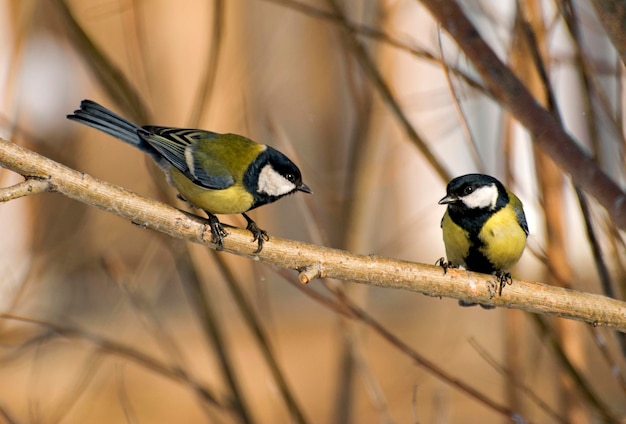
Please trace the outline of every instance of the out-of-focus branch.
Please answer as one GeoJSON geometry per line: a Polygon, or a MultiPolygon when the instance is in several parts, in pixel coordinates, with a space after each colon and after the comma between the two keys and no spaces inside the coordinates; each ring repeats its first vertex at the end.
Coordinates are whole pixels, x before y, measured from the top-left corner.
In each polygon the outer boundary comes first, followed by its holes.
{"type": "MultiPolygon", "coordinates": [[[[358,255],[345,251],[272,237],[258,256],[253,254],[257,246],[252,240],[249,231],[229,227],[229,234],[224,241],[224,250],[283,268],[302,271],[302,281],[325,277],[352,281],[375,286],[408,290],[436,297],[447,297],[578,320],[595,325],[608,326],[626,332],[626,303],[598,295],[519,280],[506,287],[501,297],[492,297],[490,288],[495,283],[492,276],[451,269],[444,275],[440,267],[375,256],[358,255]]],[[[49,182],[51,191],[116,214],[142,227],[159,231],[174,237],[213,247],[210,229],[206,220],[99,180],[74,170],[0,138],[0,166],[10,169],[28,178],[43,179],[49,182]]]]}
{"type": "Polygon", "coordinates": [[[449,181],[452,177],[451,173],[443,166],[441,161],[434,154],[431,147],[419,133],[409,119],[390,87],[386,82],[379,71],[374,61],[372,60],[365,47],[358,38],[355,30],[351,28],[349,22],[337,4],[335,0],[330,2],[339,20],[341,26],[346,32],[345,40],[349,49],[353,54],[355,58],[368,78],[374,85],[385,102],[402,126],[409,139],[419,150],[423,157],[433,168],[443,181],[449,181]]]}
{"type": "Polygon", "coordinates": [[[619,228],[626,229],[626,195],[615,182],[610,179],[597,164],[564,129],[550,112],[541,106],[509,68],[501,61],[481,36],[455,0],[421,0],[422,4],[427,8],[446,31],[450,34],[481,76],[496,100],[509,110],[515,117],[531,134],[534,142],[546,153],[566,172],[570,174],[574,184],[593,196],[604,206],[611,217],[619,228]]]}
{"type": "Polygon", "coordinates": [[[591,0],[590,2],[593,6],[613,45],[620,56],[622,64],[626,65],[626,3],[621,0],[591,0]]]}
{"type": "Polygon", "coordinates": [[[125,112],[129,116],[139,122],[148,122],[148,112],[137,91],[123,73],[91,39],[76,20],[70,8],[65,0],[53,0],[63,21],[65,30],[70,34],[69,39],[75,47],[88,62],[95,78],[99,81],[106,91],[125,112]]]}
{"type": "MultiPolygon", "coordinates": [[[[0,313],[0,320],[11,320],[36,325],[49,330],[56,335],[70,339],[78,339],[92,344],[102,352],[125,358],[162,376],[185,385],[196,392],[203,401],[220,408],[232,409],[232,401],[219,394],[179,367],[169,365],[141,351],[117,342],[73,326],[60,325],[32,318],[19,316],[8,313],[0,313]]],[[[0,409],[0,416],[7,414],[0,409]]],[[[18,421],[7,421],[12,423],[18,421]]]]}

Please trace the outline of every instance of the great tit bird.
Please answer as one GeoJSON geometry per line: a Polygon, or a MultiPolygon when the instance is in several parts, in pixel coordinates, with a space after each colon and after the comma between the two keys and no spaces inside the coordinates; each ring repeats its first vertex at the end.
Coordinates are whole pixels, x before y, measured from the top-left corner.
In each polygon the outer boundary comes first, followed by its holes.
{"type": "Polygon", "coordinates": [[[153,126],[139,126],[91,100],[83,100],[78,110],[66,118],[95,128],[121,140],[147,153],[166,173],[169,181],[178,191],[183,199],[207,213],[214,243],[221,251],[223,239],[227,234],[215,214],[242,214],[247,222],[247,229],[253,233],[254,240],[258,242],[257,254],[262,250],[263,242],[269,240],[267,232],[259,228],[245,212],[255,208],[275,201],[286,195],[299,191],[311,193],[310,187],[304,184],[298,167],[283,154],[269,146],[257,143],[240,135],[215,133],[203,130],[153,126]]]}
{"type": "MultiPolygon", "coordinates": [[[[482,174],[470,174],[454,178],[447,186],[446,196],[438,202],[448,206],[441,222],[444,242],[448,261],[447,265],[464,268],[471,271],[496,275],[500,294],[504,284],[512,278],[507,271],[518,262],[525,248],[527,236],[529,232],[522,204],[516,195],[505,188],[501,182],[490,176],[482,174]]],[[[476,304],[459,300],[460,306],[471,306],[476,304]]],[[[490,309],[494,306],[479,304],[486,309],[490,309]]]]}

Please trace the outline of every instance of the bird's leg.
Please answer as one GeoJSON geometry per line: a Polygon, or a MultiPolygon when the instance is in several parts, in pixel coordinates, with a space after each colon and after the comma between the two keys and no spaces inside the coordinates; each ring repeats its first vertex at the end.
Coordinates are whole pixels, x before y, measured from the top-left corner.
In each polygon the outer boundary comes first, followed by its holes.
{"type": "Polygon", "coordinates": [[[439,266],[443,269],[444,273],[444,275],[447,274],[447,270],[454,267],[451,261],[446,261],[444,257],[440,257],[435,263],[435,266],[439,266]]]}
{"type": "Polygon", "coordinates": [[[253,253],[257,254],[260,253],[263,247],[264,241],[268,241],[269,237],[266,231],[259,228],[257,224],[246,214],[242,213],[243,217],[245,218],[248,223],[246,229],[253,233],[253,241],[258,241],[258,249],[253,253]]]}
{"type": "Polygon", "coordinates": [[[209,224],[211,230],[212,238],[212,242],[217,245],[217,250],[219,251],[223,250],[223,238],[227,236],[228,234],[224,229],[218,218],[214,215],[208,212],[207,212],[209,224]]]}
{"type": "Polygon", "coordinates": [[[511,274],[508,272],[501,271],[497,271],[495,274],[496,277],[496,281],[498,285],[498,296],[501,296],[502,292],[503,289],[506,284],[511,285],[513,281],[512,278],[511,274]]]}

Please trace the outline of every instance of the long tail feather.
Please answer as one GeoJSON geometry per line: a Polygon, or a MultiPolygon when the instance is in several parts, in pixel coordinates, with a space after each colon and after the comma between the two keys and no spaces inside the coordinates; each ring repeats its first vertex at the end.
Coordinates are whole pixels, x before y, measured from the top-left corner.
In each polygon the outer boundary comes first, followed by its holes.
{"type": "Polygon", "coordinates": [[[154,156],[155,152],[153,148],[139,136],[139,132],[146,132],[143,128],[120,116],[103,106],[91,100],[83,100],[80,105],[80,109],[76,110],[73,114],[67,116],[68,119],[84,124],[104,132],[146,152],[154,156]]]}

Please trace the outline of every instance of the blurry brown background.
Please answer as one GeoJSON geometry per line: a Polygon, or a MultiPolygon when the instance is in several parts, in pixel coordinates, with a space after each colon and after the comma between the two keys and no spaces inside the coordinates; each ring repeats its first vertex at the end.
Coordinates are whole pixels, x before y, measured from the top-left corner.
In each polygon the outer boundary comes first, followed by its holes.
{"type": "MultiPolygon", "coordinates": [[[[603,294],[578,199],[566,176],[536,151],[522,129],[501,108],[465,79],[477,80],[464,58],[417,1],[163,0],[5,0],[0,2],[1,136],[93,176],[184,208],[164,182],[161,174],[141,153],[110,137],[65,120],[83,98],[91,98],[142,124],[196,127],[238,133],[280,149],[297,163],[314,195],[297,194],[250,214],[271,235],[432,264],[444,254],[439,225],[446,180],[434,170],[437,165],[451,177],[478,170],[498,177],[523,200],[531,232],[529,246],[513,275],[603,294]],[[435,158],[433,163],[409,138],[400,115],[418,132],[435,158]]],[[[0,306],[3,312],[38,320],[30,324],[7,318],[0,320],[0,422],[81,423],[259,422],[422,423],[505,422],[508,418],[460,388],[443,381],[362,320],[349,321],[292,283],[295,276],[239,257],[211,252],[137,227],[117,217],[53,194],[45,194],[0,205],[0,306]],[[217,398],[217,405],[198,393],[199,385],[217,398]]],[[[609,330],[500,309],[459,308],[454,300],[430,298],[414,293],[316,281],[308,290],[332,299],[330,288],[340,289],[394,336],[453,377],[532,422],[605,422],[626,417],[625,362],[616,334],[609,330]],[[562,352],[581,378],[578,382],[558,352],[562,352]]],[[[536,76],[519,20],[524,15],[550,76],[567,129],[594,154],[607,174],[624,184],[622,65],[589,2],[514,1],[466,1],[463,7],[489,43],[543,101],[546,88],[536,76]]],[[[588,219],[594,229],[616,296],[624,297],[624,239],[589,196],[588,219]]],[[[21,179],[0,169],[2,187],[21,179]]],[[[225,222],[244,227],[241,217],[220,217],[225,222]]]]}

